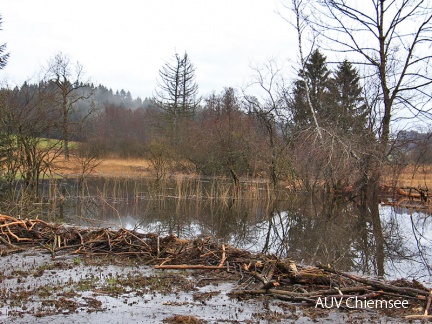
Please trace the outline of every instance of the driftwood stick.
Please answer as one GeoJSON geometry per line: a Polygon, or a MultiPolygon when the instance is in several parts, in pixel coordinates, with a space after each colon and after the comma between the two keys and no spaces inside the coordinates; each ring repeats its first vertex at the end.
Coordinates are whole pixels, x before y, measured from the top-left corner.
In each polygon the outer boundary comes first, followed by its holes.
{"type": "Polygon", "coordinates": [[[222,244],[222,257],[221,262],[220,262],[218,267],[221,268],[222,268],[226,260],[226,257],[225,246],[226,245],[222,244]]]}
{"type": "Polygon", "coordinates": [[[407,299],[422,300],[426,300],[426,297],[424,296],[419,295],[415,296],[405,295],[398,293],[389,292],[381,290],[380,289],[381,294],[394,297],[407,299]]]}
{"type": "Polygon", "coordinates": [[[74,245],[67,245],[60,247],[56,248],[55,251],[59,251],[63,250],[72,249],[78,247],[82,246],[80,245],[82,244],[78,244],[74,245]]]}
{"type": "Polygon", "coordinates": [[[243,290],[233,291],[229,293],[230,296],[234,296],[234,297],[238,296],[249,295],[257,295],[266,294],[267,291],[264,289],[256,289],[254,290],[243,290]]]}
{"type": "Polygon", "coordinates": [[[252,271],[251,274],[252,276],[260,281],[264,284],[265,284],[269,281],[260,274],[255,271],[252,271]]]}
{"type": "Polygon", "coordinates": [[[5,239],[1,236],[0,237],[0,241],[6,245],[11,249],[15,250],[16,251],[22,251],[23,249],[11,243],[5,239]]]}
{"type": "Polygon", "coordinates": [[[57,228],[57,226],[46,222],[42,220],[38,219],[34,219],[30,220],[27,220],[31,225],[29,229],[33,229],[34,226],[38,223],[40,223],[49,228],[57,228]]]}
{"type": "Polygon", "coordinates": [[[0,225],[0,228],[4,227],[8,227],[14,225],[20,225],[26,228],[27,230],[27,227],[25,223],[26,222],[24,222],[20,220],[16,221],[10,223],[6,223],[2,225],[0,225]]]}
{"type": "Polygon", "coordinates": [[[432,297],[432,290],[430,290],[429,296],[428,296],[426,305],[425,310],[423,315],[408,315],[404,317],[407,319],[432,319],[432,315],[428,315],[430,314],[428,312],[431,305],[432,297]]]}
{"type": "Polygon", "coordinates": [[[428,315],[428,311],[431,305],[432,297],[432,290],[430,290],[430,293],[428,297],[425,309],[424,315],[426,316],[428,315]]]}
{"type": "MultiPolygon", "coordinates": [[[[353,294],[342,294],[326,295],[327,298],[356,298],[360,300],[364,300],[377,298],[383,294],[382,291],[374,291],[369,293],[361,295],[353,294]]],[[[322,296],[312,296],[317,298],[322,296]]]]}
{"type": "Polygon", "coordinates": [[[368,291],[372,289],[372,286],[359,286],[355,287],[342,287],[338,289],[336,289],[320,290],[306,293],[302,293],[302,296],[313,297],[317,297],[325,295],[339,294],[339,292],[342,292],[343,294],[347,293],[364,292],[368,291]]]}
{"type": "Polygon", "coordinates": [[[19,220],[19,219],[6,215],[0,214],[0,222],[5,222],[6,220],[10,220],[14,222],[18,220],[19,220]]]}
{"type": "Polygon", "coordinates": [[[397,191],[398,194],[402,196],[414,198],[421,198],[421,194],[419,193],[413,193],[410,191],[414,189],[417,190],[416,188],[408,188],[409,190],[409,192],[407,192],[401,188],[398,188],[397,191]]]}
{"type": "Polygon", "coordinates": [[[316,303],[316,300],[311,298],[305,297],[300,294],[286,291],[270,289],[270,290],[261,289],[258,289],[254,290],[243,290],[230,292],[229,295],[232,297],[237,297],[247,295],[261,295],[270,293],[273,297],[283,300],[289,301],[300,302],[316,303]]]}
{"type": "Polygon", "coordinates": [[[357,276],[341,272],[334,269],[325,265],[318,265],[319,268],[325,271],[343,276],[352,280],[368,285],[372,286],[379,289],[387,290],[416,297],[419,295],[424,296],[428,296],[429,292],[425,290],[422,290],[409,287],[400,287],[385,283],[375,280],[357,276]]]}
{"type": "Polygon", "coordinates": [[[157,269],[221,269],[221,267],[217,266],[199,265],[192,265],[182,264],[180,265],[155,265],[154,268],[157,269]]]}
{"type": "Polygon", "coordinates": [[[149,246],[144,240],[140,238],[136,235],[130,231],[128,231],[128,234],[137,239],[138,240],[147,247],[149,247],[149,246]]]}
{"type": "Polygon", "coordinates": [[[19,242],[20,241],[31,241],[31,239],[27,238],[21,238],[16,235],[13,233],[11,231],[9,227],[6,227],[9,234],[13,237],[19,242]]]}
{"type": "Polygon", "coordinates": [[[107,242],[109,249],[109,251],[112,252],[112,247],[111,240],[109,232],[105,232],[107,237],[107,241],[109,242],[107,242]]]}

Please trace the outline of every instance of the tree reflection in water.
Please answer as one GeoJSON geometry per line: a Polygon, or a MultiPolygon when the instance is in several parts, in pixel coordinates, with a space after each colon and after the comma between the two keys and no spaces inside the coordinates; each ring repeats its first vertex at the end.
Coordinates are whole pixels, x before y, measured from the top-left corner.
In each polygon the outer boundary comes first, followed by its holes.
{"type": "Polygon", "coordinates": [[[64,221],[76,225],[121,226],[164,235],[172,233],[181,238],[193,238],[201,236],[213,236],[234,246],[256,252],[273,253],[281,257],[288,257],[306,265],[313,265],[317,263],[331,264],[340,270],[366,274],[384,276],[389,278],[410,277],[427,281],[431,280],[432,223],[431,216],[420,212],[398,209],[373,203],[363,206],[347,201],[321,196],[295,194],[285,195],[283,199],[211,199],[192,197],[181,199],[174,196],[137,198],[132,195],[107,201],[101,201],[96,198],[71,202],[62,207],[64,214],[64,221]]]}
{"type": "Polygon", "coordinates": [[[282,211],[277,209],[273,210],[272,217],[263,222],[251,226],[251,245],[243,245],[248,248],[254,247],[258,250],[259,246],[263,252],[271,252],[310,265],[318,263],[330,264],[343,271],[397,278],[401,277],[421,279],[425,281],[431,281],[432,222],[430,215],[376,204],[370,204],[365,207],[358,206],[352,203],[304,197],[293,201],[291,207],[282,211]]]}

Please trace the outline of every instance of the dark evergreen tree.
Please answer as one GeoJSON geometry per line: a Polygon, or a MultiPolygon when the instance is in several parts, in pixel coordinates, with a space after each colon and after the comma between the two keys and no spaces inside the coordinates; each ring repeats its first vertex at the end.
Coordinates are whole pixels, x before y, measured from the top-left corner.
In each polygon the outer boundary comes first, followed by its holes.
{"type": "MultiPolygon", "coordinates": [[[[360,85],[360,78],[357,70],[346,60],[339,64],[332,77],[332,72],[327,68],[326,61],[326,57],[317,50],[314,51],[305,65],[305,72],[301,71],[299,75],[304,75],[309,88],[311,103],[316,114],[320,126],[325,127],[330,127],[351,134],[355,132],[360,132],[365,129],[367,118],[367,110],[362,95],[362,88],[360,85]]],[[[294,82],[293,100],[290,102],[294,123],[299,127],[304,127],[312,124],[312,115],[306,99],[305,81],[302,78],[294,82]]]]}
{"type": "Polygon", "coordinates": [[[360,78],[358,72],[349,61],[345,60],[339,64],[335,73],[334,74],[332,93],[335,99],[334,118],[338,127],[341,129],[350,133],[358,133],[365,129],[367,120],[367,107],[362,96],[362,88],[360,85],[360,78]]]}
{"type": "Polygon", "coordinates": [[[303,78],[295,81],[293,95],[293,99],[290,105],[293,115],[294,123],[299,126],[304,126],[312,124],[312,114],[306,98],[306,81],[307,83],[312,106],[321,122],[322,122],[329,118],[332,104],[332,98],[330,90],[330,83],[331,71],[328,70],[326,63],[326,58],[317,48],[311,55],[305,65],[305,71],[301,70],[299,75],[304,75],[305,81],[303,78]]]}
{"type": "Polygon", "coordinates": [[[313,52],[308,61],[305,65],[306,67],[305,76],[309,83],[309,88],[311,99],[312,105],[317,112],[317,113],[322,115],[327,113],[329,109],[328,105],[329,97],[329,81],[331,74],[327,67],[326,58],[318,49],[313,52]]]}

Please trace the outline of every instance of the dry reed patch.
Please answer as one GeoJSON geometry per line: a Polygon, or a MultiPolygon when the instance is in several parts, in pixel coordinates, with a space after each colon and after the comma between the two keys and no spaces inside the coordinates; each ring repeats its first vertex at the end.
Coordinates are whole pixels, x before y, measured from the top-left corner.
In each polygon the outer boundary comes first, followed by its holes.
{"type": "MultiPolygon", "coordinates": [[[[151,165],[149,161],[145,159],[132,159],[110,158],[105,158],[99,160],[94,168],[92,168],[90,174],[102,176],[123,177],[145,176],[151,174],[151,165]]],[[[53,167],[53,171],[57,174],[64,175],[62,176],[78,175],[82,173],[82,160],[78,157],[74,155],[71,155],[69,161],[65,161],[63,155],[61,155],[54,160],[53,167]]]]}
{"type": "Polygon", "coordinates": [[[383,178],[383,182],[387,185],[391,186],[394,185],[397,187],[411,187],[432,188],[432,165],[422,165],[416,168],[414,165],[409,165],[402,170],[398,175],[396,171],[396,173],[391,170],[387,170],[383,178]]]}
{"type": "MultiPolygon", "coordinates": [[[[154,176],[154,169],[151,163],[148,159],[140,158],[102,158],[100,162],[90,173],[94,175],[113,177],[131,177],[154,176]]],[[[383,184],[388,186],[405,187],[413,187],[432,188],[432,165],[422,165],[416,168],[414,165],[410,165],[400,170],[395,171],[392,167],[385,170],[382,179],[383,184]]],[[[70,160],[65,162],[63,154],[54,159],[53,168],[54,172],[61,175],[79,175],[82,171],[80,160],[77,156],[71,155],[70,160]]],[[[288,184],[287,189],[301,188],[300,184],[294,186],[288,184]]],[[[177,177],[190,177],[192,174],[180,174],[176,173],[177,177]]]]}
{"type": "Polygon", "coordinates": [[[108,158],[101,160],[100,164],[95,168],[94,173],[99,175],[110,176],[137,176],[150,175],[152,167],[149,161],[145,159],[124,159],[108,158]]]}
{"type": "Polygon", "coordinates": [[[64,156],[62,155],[58,155],[53,161],[52,165],[52,169],[56,175],[57,174],[62,175],[62,176],[73,175],[79,174],[81,170],[79,160],[76,156],[72,155],[70,157],[69,161],[65,161],[64,156]]]}

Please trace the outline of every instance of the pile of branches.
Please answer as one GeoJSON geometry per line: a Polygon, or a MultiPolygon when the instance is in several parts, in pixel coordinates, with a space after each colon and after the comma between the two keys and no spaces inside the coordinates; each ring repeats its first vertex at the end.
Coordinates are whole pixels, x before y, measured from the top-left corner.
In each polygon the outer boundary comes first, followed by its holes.
{"type": "Polygon", "coordinates": [[[425,313],[416,316],[427,317],[432,299],[432,290],[425,287],[417,281],[400,280],[391,282],[358,276],[338,271],[329,265],[301,266],[292,260],[265,254],[255,254],[229,246],[211,237],[192,240],[182,240],[173,235],[162,237],[152,233],[145,234],[134,230],[101,228],[93,229],[53,224],[37,219],[19,219],[0,214],[0,242],[1,254],[22,251],[31,246],[38,246],[49,251],[54,259],[61,251],[84,255],[112,255],[138,258],[143,264],[153,265],[157,269],[208,269],[227,272],[239,278],[237,288],[230,293],[231,297],[240,298],[256,295],[267,294],[279,299],[294,302],[300,302],[316,306],[319,299],[326,298],[356,298],[362,300],[380,299],[409,300],[411,305],[422,305],[425,313]]]}
{"type": "Polygon", "coordinates": [[[419,210],[427,210],[431,211],[430,198],[431,200],[432,195],[427,188],[406,186],[407,187],[392,187],[383,185],[385,186],[381,186],[381,196],[382,204],[387,205],[404,208],[419,210]]]}

